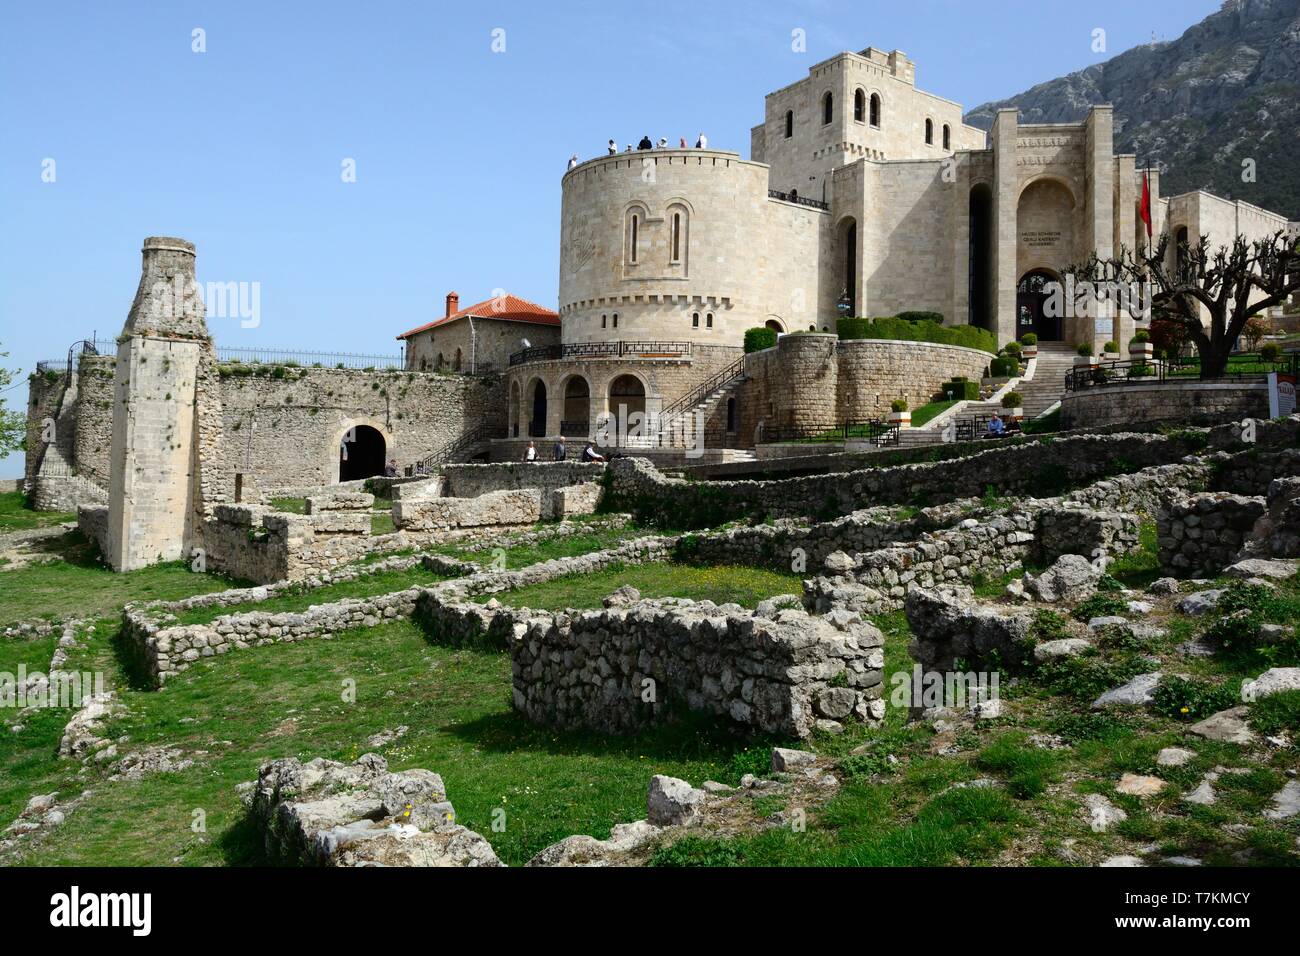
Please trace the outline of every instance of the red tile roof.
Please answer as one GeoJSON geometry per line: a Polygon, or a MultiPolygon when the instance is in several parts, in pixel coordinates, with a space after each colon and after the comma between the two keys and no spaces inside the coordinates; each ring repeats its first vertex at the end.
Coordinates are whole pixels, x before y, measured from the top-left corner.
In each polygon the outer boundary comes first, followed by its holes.
{"type": "Polygon", "coordinates": [[[552,326],[561,326],[559,314],[535,303],[508,294],[500,297],[495,297],[465,308],[454,313],[398,335],[397,339],[403,339],[470,316],[478,318],[552,326]]]}

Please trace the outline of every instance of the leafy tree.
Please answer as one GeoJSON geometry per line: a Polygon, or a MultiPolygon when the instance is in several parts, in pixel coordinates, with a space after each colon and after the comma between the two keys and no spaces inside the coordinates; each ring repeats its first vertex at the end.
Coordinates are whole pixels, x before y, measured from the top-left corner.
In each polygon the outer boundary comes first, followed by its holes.
{"type": "MultiPolygon", "coordinates": [[[[13,382],[13,371],[0,366],[0,456],[21,449],[24,443],[26,424],[25,415],[21,412],[9,410],[6,406],[5,391],[13,382]]],[[[0,351],[0,359],[7,358],[9,353],[0,351]]]]}
{"type": "Polygon", "coordinates": [[[1178,325],[1198,350],[1202,379],[1223,376],[1234,344],[1252,318],[1283,303],[1300,289],[1300,254],[1281,230],[1270,238],[1250,241],[1240,234],[1227,246],[1211,251],[1208,236],[1201,236],[1196,245],[1180,244],[1174,256],[1168,255],[1171,237],[1166,233],[1149,255],[1135,254],[1123,246],[1118,257],[1102,260],[1094,254],[1086,264],[1068,269],[1077,281],[1100,283],[1151,284],[1153,318],[1178,325]],[[1208,314],[1208,323],[1202,322],[1202,313],[1208,314]]]}

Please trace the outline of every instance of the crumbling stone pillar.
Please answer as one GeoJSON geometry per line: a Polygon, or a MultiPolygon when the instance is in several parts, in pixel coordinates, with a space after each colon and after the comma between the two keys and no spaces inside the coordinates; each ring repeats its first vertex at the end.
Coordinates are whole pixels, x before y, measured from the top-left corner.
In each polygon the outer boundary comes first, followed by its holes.
{"type": "Polygon", "coordinates": [[[136,296],[119,340],[114,385],[113,427],[110,454],[109,517],[106,560],[117,571],[129,571],[160,561],[177,560],[189,555],[198,526],[197,380],[202,362],[211,349],[202,301],[195,282],[195,246],[178,238],[152,237],[145,240],[142,252],[142,273],[136,296]]]}

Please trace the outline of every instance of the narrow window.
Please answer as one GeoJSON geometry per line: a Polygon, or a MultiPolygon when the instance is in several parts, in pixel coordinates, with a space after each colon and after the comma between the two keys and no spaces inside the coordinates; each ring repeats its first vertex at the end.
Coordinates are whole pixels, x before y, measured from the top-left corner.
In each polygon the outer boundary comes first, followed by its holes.
{"type": "Polygon", "coordinates": [[[707,313],[706,318],[706,327],[711,329],[713,326],[713,313],[707,313]]]}
{"type": "Polygon", "coordinates": [[[680,262],[681,217],[681,213],[674,213],[672,223],[672,234],[671,241],[672,253],[671,257],[673,262],[680,262]]]}
{"type": "Polygon", "coordinates": [[[865,118],[865,96],[862,90],[858,89],[854,94],[853,117],[856,122],[863,122],[865,118]]]}
{"type": "Polygon", "coordinates": [[[823,109],[823,125],[828,125],[832,122],[833,116],[833,98],[832,93],[828,91],[824,95],[822,103],[823,109]]]}
{"type": "Polygon", "coordinates": [[[612,317],[612,327],[617,329],[618,325],[618,314],[614,313],[612,317]]]}
{"type": "Polygon", "coordinates": [[[869,121],[871,126],[879,128],[881,120],[881,100],[879,94],[872,94],[870,101],[870,108],[869,121]]]}
{"type": "Polygon", "coordinates": [[[631,220],[630,263],[637,263],[637,252],[639,229],[639,215],[633,214],[631,220]]]}
{"type": "Polygon", "coordinates": [[[607,315],[602,313],[602,329],[607,328],[607,315]]]}
{"type": "Polygon", "coordinates": [[[934,125],[932,120],[927,118],[925,125],[925,143],[928,145],[933,145],[933,127],[934,125]]]}
{"type": "Polygon", "coordinates": [[[950,125],[944,124],[942,132],[942,137],[943,149],[946,150],[950,149],[951,134],[950,125]]]}
{"type": "Polygon", "coordinates": [[[793,134],[794,115],[792,110],[788,110],[785,115],[785,138],[791,138],[793,134]]]}
{"type": "Polygon", "coordinates": [[[699,321],[700,317],[698,312],[692,313],[692,328],[699,328],[699,321]]]}

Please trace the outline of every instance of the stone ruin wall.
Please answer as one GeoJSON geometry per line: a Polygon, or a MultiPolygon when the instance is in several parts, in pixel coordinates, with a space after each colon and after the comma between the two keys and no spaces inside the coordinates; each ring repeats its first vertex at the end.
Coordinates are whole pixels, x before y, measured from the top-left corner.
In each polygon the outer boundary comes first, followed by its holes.
{"type": "Polygon", "coordinates": [[[1175,422],[1202,425],[1252,418],[1266,418],[1269,411],[1267,384],[1245,382],[1205,383],[1188,381],[1091,388],[1067,393],[1061,400],[1061,427],[1065,429],[1156,422],[1175,422]]]}

